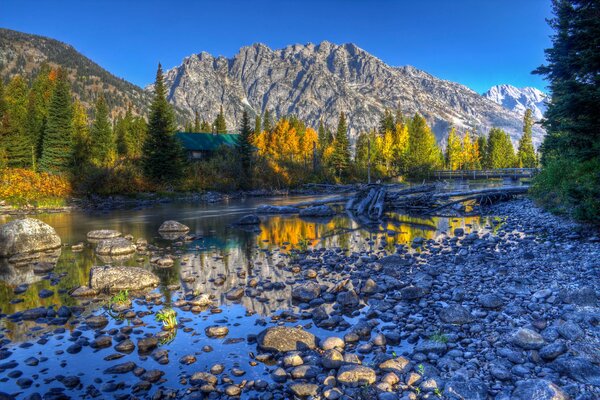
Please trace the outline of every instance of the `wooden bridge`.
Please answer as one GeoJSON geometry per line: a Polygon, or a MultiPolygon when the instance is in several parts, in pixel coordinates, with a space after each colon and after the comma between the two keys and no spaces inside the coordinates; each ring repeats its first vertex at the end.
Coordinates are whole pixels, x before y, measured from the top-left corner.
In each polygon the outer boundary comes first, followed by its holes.
{"type": "Polygon", "coordinates": [[[438,180],[453,179],[461,179],[465,180],[472,179],[509,178],[516,180],[523,178],[530,178],[537,174],[539,170],[538,168],[503,168],[501,169],[477,170],[438,170],[433,172],[434,178],[438,180]]]}

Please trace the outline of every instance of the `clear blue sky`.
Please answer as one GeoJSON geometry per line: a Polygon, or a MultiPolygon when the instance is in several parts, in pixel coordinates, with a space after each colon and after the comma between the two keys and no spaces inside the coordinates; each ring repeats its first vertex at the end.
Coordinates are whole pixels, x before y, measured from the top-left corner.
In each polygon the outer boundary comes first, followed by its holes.
{"type": "Polygon", "coordinates": [[[114,74],[141,86],[152,82],[159,60],[166,69],[177,65],[188,55],[205,51],[217,55],[233,56],[240,47],[261,41],[272,48],[280,48],[293,43],[318,43],[324,40],[340,43],[352,42],[391,65],[412,65],[441,78],[462,83],[481,93],[494,84],[507,83],[517,86],[534,86],[544,90],[545,84],[540,77],[531,75],[531,70],[544,62],[543,49],[549,46],[551,32],[545,21],[550,15],[550,0],[378,0],[374,1],[344,0],[262,0],[210,1],[56,0],[48,1],[0,0],[0,27],[48,36],[66,42],[114,74]]]}

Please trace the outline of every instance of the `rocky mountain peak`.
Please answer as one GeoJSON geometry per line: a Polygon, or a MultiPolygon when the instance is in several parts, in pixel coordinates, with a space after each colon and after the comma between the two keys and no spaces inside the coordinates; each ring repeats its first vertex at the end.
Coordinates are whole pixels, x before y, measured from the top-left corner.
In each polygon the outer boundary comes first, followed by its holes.
{"type": "MultiPolygon", "coordinates": [[[[165,79],[171,103],[208,120],[214,119],[223,104],[229,129],[234,131],[244,109],[254,114],[261,114],[268,109],[277,116],[294,114],[315,127],[321,118],[334,130],[340,111],[347,113],[351,138],[355,138],[359,132],[375,128],[385,109],[394,110],[399,107],[405,115],[420,113],[426,118],[440,140],[446,135],[451,125],[462,131],[485,133],[494,125],[509,132],[516,142],[522,132],[522,118],[518,113],[508,110],[462,85],[439,79],[412,66],[393,67],[352,43],[338,44],[325,41],[318,44],[294,44],[274,51],[260,42],[242,48],[231,58],[221,57],[215,58],[206,53],[201,53],[196,57],[188,57],[181,65],[166,72],[165,79]]],[[[533,141],[540,142],[544,132],[536,126],[533,141]]]]}

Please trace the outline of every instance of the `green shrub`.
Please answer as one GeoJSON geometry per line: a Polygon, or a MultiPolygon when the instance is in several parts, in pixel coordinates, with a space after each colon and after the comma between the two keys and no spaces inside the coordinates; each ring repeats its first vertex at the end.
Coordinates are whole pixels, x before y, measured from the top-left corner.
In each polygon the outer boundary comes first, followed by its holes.
{"type": "Polygon", "coordinates": [[[600,225],[600,159],[584,161],[574,158],[561,158],[548,161],[533,183],[531,193],[538,203],[555,213],[569,216],[581,221],[589,222],[600,225]]]}

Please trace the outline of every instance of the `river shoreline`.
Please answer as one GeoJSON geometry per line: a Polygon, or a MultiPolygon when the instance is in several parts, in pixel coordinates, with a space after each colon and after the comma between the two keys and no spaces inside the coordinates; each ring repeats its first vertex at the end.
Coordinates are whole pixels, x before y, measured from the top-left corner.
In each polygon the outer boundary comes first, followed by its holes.
{"type": "MultiPolygon", "coordinates": [[[[285,399],[292,396],[331,399],[351,398],[388,400],[429,398],[460,399],[599,399],[600,395],[600,304],[597,289],[600,285],[600,238],[594,229],[541,211],[529,199],[519,198],[484,209],[486,214],[498,216],[486,229],[469,233],[456,229],[429,240],[417,239],[390,252],[383,246],[358,252],[346,252],[339,248],[317,248],[292,254],[280,250],[271,251],[278,269],[286,274],[285,283],[275,285],[268,277],[240,269],[232,271],[241,281],[208,308],[197,306],[197,293],[188,287],[184,273],[171,285],[168,300],[159,292],[136,296],[130,308],[125,307],[119,319],[113,319],[102,307],[92,311],[93,319],[77,305],[52,312],[30,311],[37,323],[52,329],[28,343],[39,351],[49,342],[66,371],[82,356],[90,360],[92,375],[40,370],[48,361],[39,356],[22,363],[27,347],[4,338],[0,347],[2,380],[15,392],[96,397],[134,393],[138,397],[285,399]],[[165,336],[152,320],[163,304],[171,304],[178,313],[180,325],[173,345],[160,343],[165,336]],[[242,308],[245,299],[277,303],[269,293],[293,299],[295,306],[276,310],[261,318],[242,308]],[[71,332],[55,325],[59,311],[71,332]],[[41,380],[57,382],[53,393],[41,380]],[[176,347],[179,340],[185,350],[176,347]]],[[[23,312],[3,317],[18,325],[31,319],[23,312]]],[[[152,252],[179,257],[176,249],[154,247],[152,252]]],[[[207,281],[207,287],[217,290],[222,283],[207,281]]],[[[83,301],[86,308],[102,299],[83,301]]]]}

